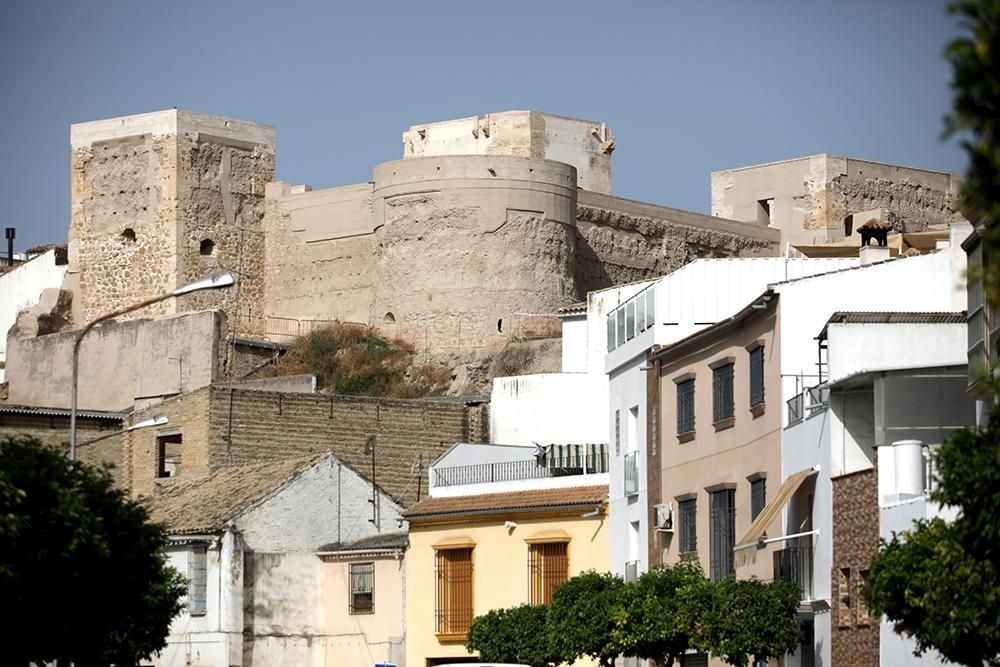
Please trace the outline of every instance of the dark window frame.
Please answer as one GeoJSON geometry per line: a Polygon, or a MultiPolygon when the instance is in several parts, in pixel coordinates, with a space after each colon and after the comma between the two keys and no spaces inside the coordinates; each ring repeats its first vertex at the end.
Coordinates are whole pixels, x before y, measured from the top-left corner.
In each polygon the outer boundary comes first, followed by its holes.
{"type": "Polygon", "coordinates": [[[752,409],[765,403],[764,350],[764,345],[757,345],[749,351],[749,404],[752,409]]]}
{"type": "Polygon", "coordinates": [[[677,435],[680,436],[687,434],[694,433],[695,429],[695,378],[688,378],[676,383],[677,409],[677,435]]]}
{"type": "Polygon", "coordinates": [[[710,531],[710,577],[712,581],[719,581],[727,576],[735,574],[734,548],[735,544],[735,489],[728,488],[710,492],[710,515],[709,519],[710,531]]]}
{"type": "Polygon", "coordinates": [[[697,552],[697,500],[694,498],[688,498],[678,501],[678,550],[680,555],[683,555],[697,552]]]}
{"type": "Polygon", "coordinates": [[[528,543],[529,602],[533,605],[546,605],[551,602],[554,589],[560,584],[566,581],[569,577],[568,556],[568,541],[559,541],[557,542],[548,542],[528,543]]]}
{"type": "Polygon", "coordinates": [[[762,511],[766,505],[766,477],[759,477],[750,481],[751,501],[751,522],[753,522],[762,511]]]}
{"type": "Polygon", "coordinates": [[[349,567],[350,586],[349,607],[349,614],[353,615],[362,614],[374,614],[374,591],[375,565],[373,561],[357,563],[351,563],[349,567]]]}
{"type": "Polygon", "coordinates": [[[713,389],[713,422],[717,428],[721,426],[732,426],[731,420],[735,417],[734,392],[734,363],[730,361],[713,367],[713,377],[712,381],[713,389]]]}

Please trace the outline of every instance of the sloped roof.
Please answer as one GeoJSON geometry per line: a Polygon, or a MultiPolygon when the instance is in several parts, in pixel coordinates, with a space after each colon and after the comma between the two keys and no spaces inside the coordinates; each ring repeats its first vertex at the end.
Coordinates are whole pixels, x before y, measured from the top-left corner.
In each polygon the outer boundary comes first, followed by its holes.
{"type": "Polygon", "coordinates": [[[527,490],[511,492],[449,497],[429,497],[416,504],[403,514],[407,519],[415,520],[446,516],[492,514],[509,511],[525,511],[579,507],[583,508],[592,507],[606,501],[608,497],[608,484],[576,487],[527,490]]]}
{"type": "Polygon", "coordinates": [[[855,312],[845,311],[839,311],[832,314],[817,338],[823,340],[828,336],[828,327],[832,324],[966,324],[966,312],[940,312],[860,311],[855,312]]]}
{"type": "Polygon", "coordinates": [[[407,548],[409,541],[408,533],[404,532],[386,533],[373,535],[353,541],[332,543],[321,546],[316,550],[319,552],[344,552],[371,551],[387,549],[398,549],[407,548]]]}
{"type": "Polygon", "coordinates": [[[144,499],[153,521],[163,524],[169,534],[180,535],[218,532],[229,522],[245,510],[279,490],[306,470],[332,455],[329,451],[299,457],[255,463],[223,466],[206,476],[187,480],[180,479],[159,485],[155,494],[144,499]]]}

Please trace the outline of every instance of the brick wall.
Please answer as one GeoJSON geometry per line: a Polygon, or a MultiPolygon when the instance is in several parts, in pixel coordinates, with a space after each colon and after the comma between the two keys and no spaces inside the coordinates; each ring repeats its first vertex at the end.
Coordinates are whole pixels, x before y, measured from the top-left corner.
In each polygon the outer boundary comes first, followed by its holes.
{"type": "MultiPolygon", "coordinates": [[[[134,494],[149,493],[157,482],[157,436],[179,430],[182,435],[182,476],[205,474],[210,466],[280,458],[331,449],[340,459],[369,478],[371,474],[371,457],[362,453],[368,434],[376,434],[376,475],[378,484],[391,496],[401,499],[404,505],[416,501],[418,477],[425,495],[427,467],[454,442],[485,441],[483,431],[488,424],[484,405],[467,406],[461,401],[383,399],[322,394],[300,394],[214,386],[158,404],[135,416],[137,420],[162,412],[171,420],[167,427],[136,432],[132,436],[132,463],[131,484],[134,494]],[[415,473],[414,463],[422,454],[423,469],[415,473]]],[[[169,485],[170,479],[158,481],[169,485]]]]}
{"type": "Polygon", "coordinates": [[[831,575],[831,658],[834,665],[848,667],[875,666],[879,665],[879,618],[868,619],[860,591],[871,560],[878,549],[879,537],[879,509],[877,499],[877,476],[874,468],[845,475],[833,479],[833,563],[831,575]]]}
{"type": "MultiPolygon", "coordinates": [[[[108,434],[122,427],[119,419],[98,419],[78,416],[77,425],[78,459],[95,466],[111,466],[110,471],[117,484],[122,485],[126,482],[123,475],[123,444],[124,436],[115,436],[91,445],[85,445],[88,441],[108,434]]],[[[43,444],[60,450],[69,455],[69,417],[62,415],[46,415],[7,413],[0,413],[0,439],[8,437],[33,437],[43,444]]]]}

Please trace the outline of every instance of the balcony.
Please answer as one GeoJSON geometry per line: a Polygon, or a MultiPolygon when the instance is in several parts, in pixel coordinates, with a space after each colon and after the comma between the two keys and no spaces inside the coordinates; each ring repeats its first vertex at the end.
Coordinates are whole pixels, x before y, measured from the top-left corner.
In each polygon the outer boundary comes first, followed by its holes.
{"type": "Polygon", "coordinates": [[[624,456],[624,491],[625,495],[633,495],[639,493],[638,456],[638,452],[630,452],[624,456]]]}
{"type": "Polygon", "coordinates": [[[497,462],[438,468],[433,469],[434,487],[442,487],[559,477],[603,473],[608,472],[608,460],[606,452],[602,452],[556,460],[551,458],[540,461],[533,459],[497,462]]]}
{"type": "Polygon", "coordinates": [[[813,547],[790,547],[773,553],[773,573],[774,579],[784,579],[798,584],[802,591],[802,601],[809,601],[813,599],[813,547]]]}

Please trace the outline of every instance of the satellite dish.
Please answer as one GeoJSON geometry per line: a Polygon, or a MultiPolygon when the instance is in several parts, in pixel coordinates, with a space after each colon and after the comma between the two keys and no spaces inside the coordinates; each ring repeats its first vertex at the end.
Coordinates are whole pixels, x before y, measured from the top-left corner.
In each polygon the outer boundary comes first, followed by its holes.
{"type": "Polygon", "coordinates": [[[374,451],[376,443],[376,435],[370,434],[367,439],[364,448],[364,455],[371,455],[374,451]]]}

